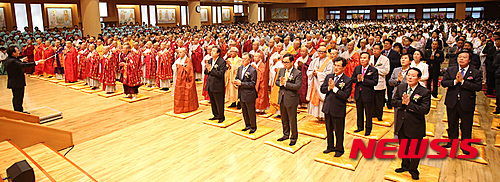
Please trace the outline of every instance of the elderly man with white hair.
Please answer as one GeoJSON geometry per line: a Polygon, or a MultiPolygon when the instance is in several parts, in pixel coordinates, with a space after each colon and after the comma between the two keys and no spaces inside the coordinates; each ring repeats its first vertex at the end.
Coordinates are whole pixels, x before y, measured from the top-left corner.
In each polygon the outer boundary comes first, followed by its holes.
{"type": "Polygon", "coordinates": [[[308,108],[308,114],[312,115],[316,117],[320,120],[324,120],[324,113],[320,110],[322,109],[325,97],[325,94],[321,93],[320,88],[324,80],[328,74],[332,73],[333,69],[333,62],[327,57],[326,47],[322,46],[318,48],[318,58],[314,59],[309,66],[307,71],[308,83],[308,87],[306,99],[309,101],[308,108]]]}
{"type": "Polygon", "coordinates": [[[225,76],[226,92],[226,100],[232,104],[228,107],[237,107],[237,109],[240,109],[241,107],[239,103],[237,103],[238,99],[238,90],[237,86],[233,83],[237,73],[238,69],[242,64],[242,60],[238,55],[238,49],[235,47],[231,47],[230,51],[229,52],[229,57],[226,61],[227,66],[228,64],[228,70],[227,68],[225,76]]]}

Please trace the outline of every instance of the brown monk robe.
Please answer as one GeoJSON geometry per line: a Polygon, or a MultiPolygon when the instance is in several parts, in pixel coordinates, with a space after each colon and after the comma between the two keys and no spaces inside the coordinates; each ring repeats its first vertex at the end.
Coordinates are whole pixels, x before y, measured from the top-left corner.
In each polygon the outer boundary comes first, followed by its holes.
{"type": "Polygon", "coordinates": [[[186,56],[186,48],[179,48],[179,55],[173,66],[175,83],[174,92],[174,113],[177,114],[189,112],[197,110],[199,106],[198,101],[195,82],[194,70],[193,65],[191,59],[186,56]]]}

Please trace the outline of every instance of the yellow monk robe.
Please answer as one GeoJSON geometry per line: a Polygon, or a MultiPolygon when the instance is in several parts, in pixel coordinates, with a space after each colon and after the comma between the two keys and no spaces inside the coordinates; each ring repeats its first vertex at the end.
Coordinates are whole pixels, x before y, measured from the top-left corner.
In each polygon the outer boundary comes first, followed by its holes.
{"type": "Polygon", "coordinates": [[[308,114],[312,115],[316,117],[324,118],[324,113],[320,110],[322,109],[324,100],[326,95],[320,92],[320,88],[324,81],[327,75],[333,72],[333,62],[328,57],[322,58],[318,57],[312,61],[308,68],[307,72],[308,80],[308,85],[309,85],[306,98],[309,102],[308,107],[308,114]],[[314,76],[313,73],[315,70],[318,76],[314,76]]]}
{"type": "MultiPolygon", "coordinates": [[[[270,108],[269,113],[274,114],[280,109],[280,106],[278,104],[279,91],[280,87],[276,85],[276,84],[272,84],[271,88],[270,101],[270,108]]],[[[277,78],[276,74],[280,73],[279,72],[279,69],[284,68],[284,66],[281,61],[282,60],[277,60],[277,61],[273,66],[270,71],[271,75],[271,79],[273,80],[273,83],[276,83],[275,82],[277,78]]]]}
{"type": "Polygon", "coordinates": [[[237,74],[238,69],[242,64],[242,59],[237,56],[236,57],[227,59],[227,64],[230,68],[226,70],[225,78],[226,90],[226,101],[230,103],[236,102],[238,99],[238,91],[237,87],[233,83],[234,80],[237,74]]]}

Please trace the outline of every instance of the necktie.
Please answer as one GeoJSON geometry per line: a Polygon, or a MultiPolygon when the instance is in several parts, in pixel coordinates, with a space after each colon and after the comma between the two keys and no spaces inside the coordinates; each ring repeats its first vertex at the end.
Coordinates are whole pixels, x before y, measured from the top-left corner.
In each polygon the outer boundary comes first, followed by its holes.
{"type": "Polygon", "coordinates": [[[464,74],[465,69],[463,68],[461,68],[461,72],[459,72],[463,75],[461,76],[464,77],[465,72],[464,74]]]}
{"type": "Polygon", "coordinates": [[[245,75],[247,67],[243,67],[242,74],[241,75],[241,79],[244,79],[244,75],[245,75]]]}
{"type": "Polygon", "coordinates": [[[385,51],[385,56],[387,57],[389,55],[389,51],[385,51]]]}
{"type": "Polygon", "coordinates": [[[411,87],[410,87],[408,91],[408,95],[410,95],[410,97],[413,91],[411,87]]]}
{"type": "Polygon", "coordinates": [[[288,79],[289,75],[289,72],[290,71],[286,70],[285,78],[288,79]]]}
{"type": "Polygon", "coordinates": [[[362,73],[363,77],[365,74],[366,68],[363,68],[362,73]]]}
{"type": "Polygon", "coordinates": [[[336,84],[338,80],[339,76],[336,76],[334,80],[335,85],[336,84]]]}

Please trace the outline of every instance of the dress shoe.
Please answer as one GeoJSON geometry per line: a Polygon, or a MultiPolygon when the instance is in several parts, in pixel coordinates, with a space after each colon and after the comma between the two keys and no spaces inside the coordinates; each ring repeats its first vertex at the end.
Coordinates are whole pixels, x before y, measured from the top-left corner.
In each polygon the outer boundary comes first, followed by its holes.
{"type": "Polygon", "coordinates": [[[336,152],[336,150],[334,149],[327,149],[322,152],[325,154],[327,154],[331,152],[336,152]]]}
{"type": "Polygon", "coordinates": [[[358,129],[353,132],[356,133],[363,131],[363,129],[358,129]]]}
{"type": "Polygon", "coordinates": [[[289,138],[284,136],[278,139],[276,140],[279,141],[283,141],[288,139],[289,138]]]}
{"type": "Polygon", "coordinates": [[[371,132],[372,131],[367,131],[366,133],[365,131],[365,136],[370,136],[371,132]]]}
{"type": "Polygon", "coordinates": [[[447,148],[451,148],[452,147],[452,143],[450,142],[446,143],[448,144],[442,145],[442,147],[447,148]]]}
{"type": "Polygon", "coordinates": [[[412,178],[412,179],[417,180],[419,180],[419,172],[415,171],[410,171],[409,173],[411,174],[412,178]]]}
{"type": "Polygon", "coordinates": [[[232,108],[236,107],[236,102],[234,102],[229,106],[227,107],[232,108]]]}
{"type": "Polygon", "coordinates": [[[382,117],[377,117],[378,121],[383,121],[382,117]]]}
{"type": "Polygon", "coordinates": [[[23,113],[27,114],[31,114],[27,111],[23,111],[23,113]]]}
{"type": "Polygon", "coordinates": [[[276,115],[278,116],[275,116],[272,118],[279,119],[281,118],[281,115],[276,115]]]}
{"type": "Polygon", "coordinates": [[[289,146],[294,146],[296,144],[296,140],[291,140],[289,146]]]}
{"type": "Polygon", "coordinates": [[[494,111],[493,114],[500,114],[500,112],[498,111],[494,111]]]}
{"type": "Polygon", "coordinates": [[[169,91],[169,88],[164,87],[166,88],[162,88],[159,90],[165,91],[169,91]]]}
{"type": "Polygon", "coordinates": [[[213,117],[208,120],[218,120],[218,118],[214,117],[213,117]]]}
{"type": "Polygon", "coordinates": [[[239,111],[241,108],[241,102],[238,102],[236,106],[236,107],[239,111]]]}
{"type": "Polygon", "coordinates": [[[394,171],[397,173],[401,173],[407,171],[408,171],[408,169],[402,168],[398,168],[394,171]]]}
{"type": "Polygon", "coordinates": [[[391,106],[386,107],[389,109],[393,109],[393,107],[391,106]]]}
{"type": "Polygon", "coordinates": [[[248,127],[245,127],[245,128],[240,131],[246,131],[252,128],[248,127]]]}
{"type": "Polygon", "coordinates": [[[250,134],[251,134],[255,133],[257,129],[256,128],[254,129],[250,129],[249,135],[250,134]]]}
{"type": "Polygon", "coordinates": [[[336,151],[334,157],[340,157],[345,153],[343,152],[336,151]]]}
{"type": "Polygon", "coordinates": [[[223,123],[225,119],[219,119],[218,123],[223,123]]]}
{"type": "Polygon", "coordinates": [[[496,127],[498,128],[499,129],[500,129],[500,125],[496,127]]]}

